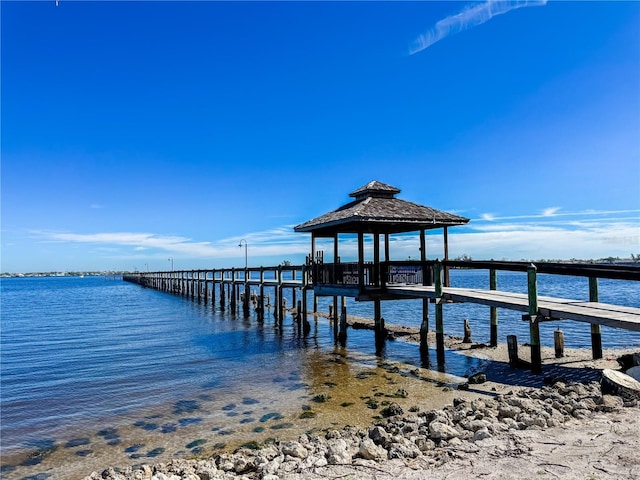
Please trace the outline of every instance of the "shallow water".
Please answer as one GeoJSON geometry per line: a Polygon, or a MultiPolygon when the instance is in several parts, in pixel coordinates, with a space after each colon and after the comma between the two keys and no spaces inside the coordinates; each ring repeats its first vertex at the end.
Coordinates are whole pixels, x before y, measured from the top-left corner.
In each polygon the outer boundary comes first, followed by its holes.
{"type": "MultiPolygon", "coordinates": [[[[376,357],[372,331],[350,330],[346,349],[334,345],[332,328],[325,319],[311,320],[312,330],[305,337],[289,315],[279,328],[269,314],[263,323],[221,310],[219,304],[212,305],[101,277],[3,278],[0,345],[2,422],[2,478],[21,478],[41,474],[41,478],[81,477],[106,466],[165,460],[173,455],[188,456],[248,441],[297,433],[374,416],[376,411],[365,406],[366,396],[392,397],[399,388],[412,393],[406,401],[439,403],[442,397],[438,382],[455,384],[459,379],[482,368],[482,361],[447,353],[446,374],[425,370],[422,366],[418,345],[388,341],[382,357],[376,357]],[[326,402],[313,401],[323,392],[329,396],[326,402]]],[[[489,338],[488,306],[445,305],[445,333],[462,336],[462,318],[469,318],[476,341],[489,338]]],[[[539,294],[588,298],[586,278],[539,276],[539,294]]],[[[382,311],[387,323],[420,326],[422,301],[383,302],[382,311]]],[[[639,306],[640,290],[634,282],[600,281],[601,301],[639,306]]],[[[640,345],[640,334],[603,328],[603,348],[640,345]]],[[[589,325],[563,321],[567,347],[589,347],[589,325]]],[[[500,311],[500,340],[511,332],[528,338],[528,330],[517,312],[500,311]]],[[[452,271],[452,286],[487,286],[488,272],[452,271]]],[[[507,273],[499,277],[499,289],[525,291],[526,275],[507,273]]],[[[349,314],[372,317],[372,305],[348,301],[349,314]]],[[[552,346],[554,323],[542,327],[542,343],[552,346]]],[[[328,310],[326,299],[319,299],[320,311],[328,310]]]]}

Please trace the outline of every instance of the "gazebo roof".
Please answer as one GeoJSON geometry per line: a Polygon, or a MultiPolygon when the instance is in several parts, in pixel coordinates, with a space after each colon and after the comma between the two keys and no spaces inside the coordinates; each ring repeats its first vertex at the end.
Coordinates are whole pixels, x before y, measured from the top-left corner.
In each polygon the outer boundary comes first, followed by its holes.
{"type": "Polygon", "coordinates": [[[295,232],[312,232],[318,236],[331,236],[337,233],[398,233],[468,224],[469,219],[449,213],[395,198],[396,194],[401,193],[398,188],[377,181],[373,181],[353,191],[350,195],[355,200],[335,210],[303,223],[294,227],[295,232]]]}

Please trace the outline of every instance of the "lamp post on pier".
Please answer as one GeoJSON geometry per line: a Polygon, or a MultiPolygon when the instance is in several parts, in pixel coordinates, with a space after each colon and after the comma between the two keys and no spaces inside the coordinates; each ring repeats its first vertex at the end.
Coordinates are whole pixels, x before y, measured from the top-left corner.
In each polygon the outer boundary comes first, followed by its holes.
{"type": "Polygon", "coordinates": [[[171,263],[171,271],[173,271],[174,270],[173,257],[171,257],[167,260],[171,263]]]}
{"type": "Polygon", "coordinates": [[[244,242],[245,250],[245,271],[248,267],[248,261],[247,251],[248,245],[246,240],[242,238],[239,244],[239,247],[242,247],[242,243],[244,242]]]}

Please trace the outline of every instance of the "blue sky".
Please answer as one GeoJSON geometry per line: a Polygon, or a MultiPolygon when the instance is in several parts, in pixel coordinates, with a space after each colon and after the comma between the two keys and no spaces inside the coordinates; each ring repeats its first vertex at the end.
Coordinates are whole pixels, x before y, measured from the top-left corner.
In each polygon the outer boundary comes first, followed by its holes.
{"type": "MultiPolygon", "coordinates": [[[[293,226],[349,202],[348,193],[374,179],[401,188],[400,198],[469,217],[470,225],[450,230],[450,254],[482,259],[595,258],[640,254],[640,2],[75,2],[1,2],[1,128],[2,272],[167,268],[171,257],[177,269],[244,265],[243,238],[247,240],[250,266],[303,261],[310,248],[310,235],[293,233],[293,226]]],[[[416,237],[392,238],[392,260],[418,256],[416,237]]],[[[426,245],[430,257],[442,256],[441,231],[435,230],[426,245]]],[[[343,259],[355,254],[352,240],[344,238],[343,259]]]]}

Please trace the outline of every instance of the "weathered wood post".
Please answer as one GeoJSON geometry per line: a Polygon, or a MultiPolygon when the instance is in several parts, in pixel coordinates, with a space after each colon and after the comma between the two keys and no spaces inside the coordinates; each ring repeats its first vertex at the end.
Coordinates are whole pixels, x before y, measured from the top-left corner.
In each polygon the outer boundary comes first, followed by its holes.
{"type": "Polygon", "coordinates": [[[338,307],[338,297],[333,295],[333,303],[330,307],[330,311],[329,313],[331,321],[333,322],[334,340],[338,340],[338,307]]]}
{"type": "MultiPolygon", "coordinates": [[[[429,298],[422,298],[422,319],[420,329],[420,351],[423,358],[428,355],[428,341],[429,319],[429,298]]],[[[421,228],[420,235],[420,248],[422,277],[422,285],[426,287],[429,283],[430,277],[430,269],[426,262],[427,259],[425,230],[421,228]]]]}
{"type": "MultiPolygon", "coordinates": [[[[297,306],[296,287],[292,287],[292,302],[291,304],[292,308],[296,306],[296,304],[297,306]]],[[[296,272],[295,268],[291,268],[292,278],[292,283],[296,281],[296,272]]]]}
{"type": "Polygon", "coordinates": [[[542,369],[541,351],[539,325],[537,283],[537,269],[535,265],[531,264],[527,269],[528,289],[529,315],[530,338],[531,358],[531,370],[535,373],[541,373],[542,369]]]}
{"type": "Polygon", "coordinates": [[[344,347],[347,337],[347,316],[346,297],[342,295],[341,300],[341,307],[340,322],[339,341],[344,347]]]}
{"type": "Polygon", "coordinates": [[[560,358],[564,357],[564,333],[558,328],[554,333],[554,337],[555,357],[560,358]]]}
{"type": "Polygon", "coordinates": [[[307,295],[308,291],[308,276],[307,265],[302,265],[302,292],[301,290],[302,297],[302,313],[304,321],[308,324],[307,313],[308,315],[308,304],[307,306],[308,299],[307,295]]]}
{"type": "Polygon", "coordinates": [[[283,303],[284,294],[283,296],[282,277],[282,267],[279,265],[277,268],[277,283],[276,300],[277,304],[275,305],[274,312],[277,310],[278,312],[278,321],[281,327],[283,321],[284,313],[284,307],[283,303]]]}
{"type": "MultiPolygon", "coordinates": [[[[602,348],[601,329],[599,324],[591,324],[592,357],[594,359],[598,359],[602,358],[602,348]]],[[[589,302],[599,302],[598,287],[598,282],[596,277],[589,277],[589,302]]]]}
{"type": "Polygon", "coordinates": [[[245,267],[244,276],[244,286],[243,309],[243,314],[245,318],[249,317],[250,292],[249,281],[249,270],[245,267]]]}
{"type": "Polygon", "coordinates": [[[260,277],[258,307],[258,316],[260,320],[264,320],[264,311],[265,307],[264,300],[264,269],[261,265],[260,270],[260,277]]]}
{"type": "Polygon", "coordinates": [[[472,343],[472,333],[471,328],[469,322],[469,320],[465,318],[464,321],[464,336],[463,343],[472,343]]]}
{"type": "Polygon", "coordinates": [[[434,265],[435,289],[436,302],[435,307],[436,339],[437,361],[440,368],[444,368],[445,358],[444,333],[443,316],[443,269],[442,263],[437,259],[434,265]]]}
{"type": "Polygon", "coordinates": [[[512,367],[516,367],[519,365],[517,337],[514,335],[507,335],[507,343],[509,363],[512,367]]]}
{"type": "MultiPolygon", "coordinates": [[[[497,307],[491,305],[490,310],[490,347],[497,347],[498,343],[498,311],[497,307]]],[[[497,290],[497,269],[490,269],[489,284],[490,290],[497,290]]]]}
{"type": "Polygon", "coordinates": [[[231,270],[231,291],[230,298],[231,296],[230,305],[231,309],[235,314],[236,310],[236,277],[235,270],[233,267],[231,270]]]}
{"type": "Polygon", "coordinates": [[[385,329],[384,320],[381,315],[381,300],[377,299],[374,302],[374,324],[376,341],[383,341],[385,337],[385,329]]]}
{"type": "Polygon", "coordinates": [[[225,271],[221,269],[220,274],[220,306],[223,311],[225,306],[226,300],[226,295],[224,279],[225,275],[225,271]]]}
{"type": "Polygon", "coordinates": [[[215,307],[215,301],[216,297],[215,288],[215,271],[214,269],[211,273],[212,277],[211,278],[211,301],[212,307],[215,307]]]}

